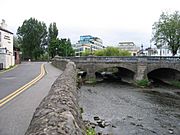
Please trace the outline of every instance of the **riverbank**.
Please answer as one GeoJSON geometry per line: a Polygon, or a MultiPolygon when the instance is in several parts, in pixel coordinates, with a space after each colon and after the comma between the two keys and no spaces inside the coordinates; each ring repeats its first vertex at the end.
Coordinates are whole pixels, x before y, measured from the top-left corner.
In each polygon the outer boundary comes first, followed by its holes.
{"type": "Polygon", "coordinates": [[[114,82],[107,82],[105,83],[101,83],[94,85],[96,86],[86,85],[81,87],[79,96],[80,98],[79,103],[83,110],[83,119],[89,121],[95,125],[96,132],[99,132],[104,134],[119,135],[126,135],[143,134],[152,135],[159,134],[157,135],[170,134],[179,135],[180,131],[180,100],[179,89],[171,88],[151,88],[143,89],[132,86],[126,84],[114,82]],[[99,121],[102,124],[98,124],[99,121]]]}

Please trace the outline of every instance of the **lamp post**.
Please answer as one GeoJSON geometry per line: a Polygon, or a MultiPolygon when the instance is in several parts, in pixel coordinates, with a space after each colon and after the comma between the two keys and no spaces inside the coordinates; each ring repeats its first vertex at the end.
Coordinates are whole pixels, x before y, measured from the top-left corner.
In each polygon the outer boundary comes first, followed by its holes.
{"type": "Polygon", "coordinates": [[[65,57],[67,57],[67,45],[66,43],[65,50],[65,57]]]}
{"type": "Polygon", "coordinates": [[[91,43],[90,46],[90,50],[92,56],[92,45],[94,42],[93,41],[88,41],[91,43]]]}
{"type": "Polygon", "coordinates": [[[58,49],[56,46],[55,51],[55,55],[57,55],[57,51],[58,49]]]}
{"type": "Polygon", "coordinates": [[[143,49],[143,44],[141,44],[141,56],[145,55],[144,54],[143,49]]]}

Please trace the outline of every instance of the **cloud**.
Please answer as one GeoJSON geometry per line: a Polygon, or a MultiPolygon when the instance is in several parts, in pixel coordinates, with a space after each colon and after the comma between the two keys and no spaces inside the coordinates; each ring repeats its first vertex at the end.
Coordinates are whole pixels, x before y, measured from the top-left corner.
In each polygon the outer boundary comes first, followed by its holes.
{"type": "Polygon", "coordinates": [[[164,11],[172,12],[179,9],[180,1],[178,0],[114,0],[33,0],[29,1],[25,0],[5,0],[1,2],[0,15],[0,17],[4,18],[9,26],[10,30],[16,33],[18,26],[21,26],[24,20],[33,17],[40,21],[44,21],[48,27],[51,22],[56,22],[59,29],[59,37],[67,37],[71,38],[72,42],[77,42],[80,35],[84,35],[90,34],[102,38],[106,45],[112,44],[116,44],[121,41],[132,41],[139,45],[139,44],[143,44],[148,45],[151,37],[152,28],[152,24],[159,19],[160,14],[164,11]]]}

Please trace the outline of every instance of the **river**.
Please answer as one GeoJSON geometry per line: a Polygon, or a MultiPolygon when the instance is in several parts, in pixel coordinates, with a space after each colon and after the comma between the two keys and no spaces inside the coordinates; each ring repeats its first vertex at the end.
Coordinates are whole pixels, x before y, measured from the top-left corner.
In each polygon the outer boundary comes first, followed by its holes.
{"type": "Polygon", "coordinates": [[[95,129],[97,133],[105,135],[166,135],[171,134],[176,135],[180,135],[180,89],[161,87],[146,88],[144,89],[129,85],[119,82],[103,82],[95,85],[96,86],[89,85],[85,85],[81,87],[79,97],[79,103],[83,110],[82,117],[83,115],[83,120],[88,121],[95,125],[95,129]]]}

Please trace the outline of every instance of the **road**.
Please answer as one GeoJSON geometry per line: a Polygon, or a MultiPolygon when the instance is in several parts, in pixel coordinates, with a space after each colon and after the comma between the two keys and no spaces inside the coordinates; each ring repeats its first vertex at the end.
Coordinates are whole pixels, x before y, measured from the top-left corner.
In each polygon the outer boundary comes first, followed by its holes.
{"type": "Polygon", "coordinates": [[[32,80],[40,73],[40,67],[42,63],[40,62],[35,62],[37,63],[31,62],[25,62],[23,63],[14,69],[5,73],[1,74],[0,75],[0,100],[11,93],[32,80]]]}
{"type": "MultiPolygon", "coordinates": [[[[48,93],[49,90],[55,79],[63,72],[58,69],[54,67],[50,64],[49,63],[45,63],[45,67],[47,74],[39,81],[34,85],[19,95],[9,102],[4,105],[0,108],[0,135],[24,135],[24,134],[28,127],[32,118],[33,114],[38,106],[42,100],[48,93]]],[[[18,80],[18,86],[9,86],[9,84],[4,84],[0,86],[0,89],[4,88],[8,85],[7,90],[8,92],[7,93],[3,92],[1,93],[4,93],[0,96],[2,97],[6,95],[10,92],[9,90],[16,90],[19,86],[24,84],[28,82],[38,75],[40,72],[40,65],[43,63],[35,63],[31,62],[33,63],[24,63],[13,70],[6,73],[0,75],[1,80],[0,81],[0,85],[4,80],[1,78],[6,78],[5,80],[13,81],[12,82],[13,85],[16,84],[14,78],[19,79],[19,77],[22,77],[21,80],[18,80]],[[31,74],[31,76],[28,75],[31,74]],[[10,89],[13,88],[15,89],[10,89]]]]}

